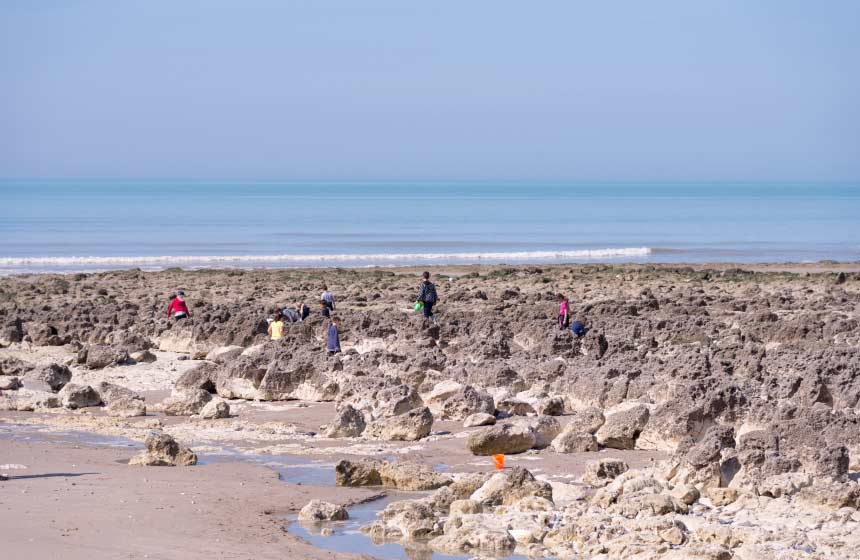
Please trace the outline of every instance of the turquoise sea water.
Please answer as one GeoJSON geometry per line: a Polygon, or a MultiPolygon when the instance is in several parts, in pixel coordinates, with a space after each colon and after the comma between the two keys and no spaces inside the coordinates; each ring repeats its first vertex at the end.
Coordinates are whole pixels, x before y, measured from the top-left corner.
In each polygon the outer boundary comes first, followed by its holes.
{"type": "Polygon", "coordinates": [[[832,260],[860,261],[860,184],[642,184],[414,183],[269,183],[54,181],[1,181],[0,186],[0,272],[91,270],[136,267],[154,269],[172,266],[342,266],[493,262],[772,262],[832,260]]]}

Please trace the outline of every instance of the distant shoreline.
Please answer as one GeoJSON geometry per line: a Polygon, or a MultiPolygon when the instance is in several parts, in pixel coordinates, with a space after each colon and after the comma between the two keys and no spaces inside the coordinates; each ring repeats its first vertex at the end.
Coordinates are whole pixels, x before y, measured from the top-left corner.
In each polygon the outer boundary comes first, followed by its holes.
{"type": "Polygon", "coordinates": [[[0,277],[24,277],[67,276],[79,274],[100,275],[133,272],[148,274],[177,273],[210,274],[237,273],[281,273],[285,272],[314,273],[327,272],[336,273],[341,271],[366,272],[419,273],[427,269],[434,274],[454,277],[472,273],[485,274],[505,270],[529,272],[535,269],[554,269],[574,267],[599,270],[616,269],[620,272],[631,272],[647,270],[675,271],[684,269],[698,271],[768,273],[813,274],[836,273],[860,273],[860,261],[848,261],[842,262],[824,260],[815,262],[771,262],[749,263],[730,262],[684,263],[598,262],[542,263],[521,263],[425,264],[348,266],[329,265],[284,267],[225,267],[221,266],[189,267],[183,266],[148,269],[129,267],[94,270],[30,271],[0,271],[0,277]]]}

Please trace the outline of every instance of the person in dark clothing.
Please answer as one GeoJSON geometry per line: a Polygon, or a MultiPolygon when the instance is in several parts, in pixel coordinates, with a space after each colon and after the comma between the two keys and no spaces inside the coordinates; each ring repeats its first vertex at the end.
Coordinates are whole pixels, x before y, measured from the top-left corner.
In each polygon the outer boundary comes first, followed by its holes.
{"type": "Polygon", "coordinates": [[[298,311],[300,315],[300,320],[303,321],[310,315],[311,311],[310,307],[307,305],[303,303],[301,303],[298,307],[298,311]]]}
{"type": "Polygon", "coordinates": [[[338,317],[332,317],[331,323],[327,329],[326,335],[327,337],[327,351],[329,356],[342,352],[341,351],[339,333],[339,321],[338,317]]]}
{"type": "Polygon", "coordinates": [[[289,323],[293,323],[301,321],[300,313],[296,310],[288,307],[284,307],[281,311],[282,316],[284,321],[289,323]]]}
{"type": "Polygon", "coordinates": [[[326,301],[324,300],[320,300],[320,307],[321,305],[320,311],[323,316],[327,318],[331,317],[330,316],[330,309],[326,301]]]}
{"type": "Polygon", "coordinates": [[[433,306],[437,303],[438,299],[435,285],[430,280],[430,274],[426,270],[422,275],[422,281],[419,290],[417,301],[423,303],[423,314],[425,319],[431,319],[435,325],[436,321],[433,311],[433,306]]]}

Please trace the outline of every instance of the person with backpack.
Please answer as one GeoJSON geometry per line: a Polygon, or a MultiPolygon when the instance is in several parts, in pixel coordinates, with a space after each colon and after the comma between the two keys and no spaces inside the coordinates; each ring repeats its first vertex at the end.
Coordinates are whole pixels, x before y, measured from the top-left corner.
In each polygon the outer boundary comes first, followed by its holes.
{"type": "Polygon", "coordinates": [[[320,297],[321,301],[325,302],[326,306],[331,311],[335,311],[335,305],[333,293],[329,291],[328,287],[324,283],[323,287],[323,291],[320,297]]]}
{"type": "Polygon", "coordinates": [[[436,320],[432,310],[438,299],[435,285],[430,280],[430,274],[426,270],[422,275],[422,281],[419,290],[417,301],[423,305],[423,315],[425,319],[431,319],[435,325],[436,324],[436,320]]]}

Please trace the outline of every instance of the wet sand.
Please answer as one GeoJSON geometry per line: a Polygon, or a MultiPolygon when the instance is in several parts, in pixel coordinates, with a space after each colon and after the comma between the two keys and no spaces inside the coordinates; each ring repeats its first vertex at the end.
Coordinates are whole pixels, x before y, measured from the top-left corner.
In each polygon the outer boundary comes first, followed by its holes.
{"type": "Polygon", "coordinates": [[[26,465],[27,469],[5,469],[10,478],[0,484],[0,525],[3,529],[3,558],[76,559],[203,559],[220,558],[245,559],[289,557],[307,559],[348,558],[357,556],[335,554],[311,546],[284,531],[284,516],[293,515],[313,497],[343,504],[357,503],[379,493],[372,490],[284,484],[272,469],[239,462],[228,462],[185,468],[133,468],[125,464],[135,451],[111,448],[93,448],[52,441],[49,437],[37,442],[2,441],[0,463],[26,465]]]}

